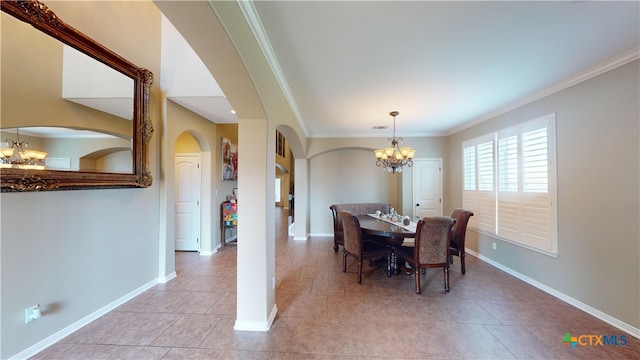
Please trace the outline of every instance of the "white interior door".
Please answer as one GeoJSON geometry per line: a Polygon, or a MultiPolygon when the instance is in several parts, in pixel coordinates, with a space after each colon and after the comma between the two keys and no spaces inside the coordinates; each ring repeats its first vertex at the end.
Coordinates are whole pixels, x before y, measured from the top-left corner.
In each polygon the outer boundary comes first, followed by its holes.
{"type": "Polygon", "coordinates": [[[414,159],[413,172],[413,197],[414,211],[413,215],[421,218],[429,216],[442,216],[443,212],[442,196],[443,192],[442,183],[442,159],[414,159]]]}
{"type": "Polygon", "coordinates": [[[201,196],[200,183],[200,154],[176,154],[175,161],[176,176],[175,207],[175,249],[186,251],[200,251],[200,223],[201,213],[200,200],[201,196]]]}

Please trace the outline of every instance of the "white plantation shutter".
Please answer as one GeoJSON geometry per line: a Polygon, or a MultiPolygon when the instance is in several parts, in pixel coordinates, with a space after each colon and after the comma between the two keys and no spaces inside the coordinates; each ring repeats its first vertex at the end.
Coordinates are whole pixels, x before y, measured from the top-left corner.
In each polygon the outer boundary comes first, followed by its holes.
{"type": "Polygon", "coordinates": [[[497,234],[503,237],[511,239],[518,239],[522,220],[522,212],[520,207],[521,199],[519,192],[519,138],[514,128],[507,131],[498,132],[498,189],[497,210],[498,214],[497,229],[497,234]]]}
{"type": "Polygon", "coordinates": [[[555,252],[557,247],[552,231],[553,230],[551,215],[553,213],[550,208],[550,201],[548,193],[523,193],[522,209],[523,209],[522,236],[519,241],[551,252],[555,252]]]}
{"type": "Polygon", "coordinates": [[[508,192],[518,192],[518,182],[519,178],[518,173],[518,137],[515,135],[506,137],[498,138],[498,155],[499,191],[508,192]]]}
{"type": "Polygon", "coordinates": [[[523,186],[523,192],[539,192],[548,193],[548,145],[547,127],[523,133],[522,138],[523,186]]]}
{"type": "MultiPolygon", "coordinates": [[[[522,191],[523,197],[522,201],[523,217],[521,241],[526,244],[552,252],[557,252],[557,237],[555,231],[555,209],[550,190],[550,171],[555,152],[553,144],[550,140],[551,124],[555,122],[555,118],[544,117],[527,123],[522,134],[522,169],[523,176],[522,191]]],[[[555,180],[555,171],[553,178],[555,180]]]]}
{"type": "Polygon", "coordinates": [[[520,191],[521,187],[521,163],[520,153],[521,149],[520,130],[520,126],[510,128],[501,130],[497,133],[498,149],[498,182],[497,205],[497,234],[502,237],[508,239],[517,240],[521,238],[521,229],[523,216],[522,211],[522,199],[520,191]]]}
{"type": "Polygon", "coordinates": [[[495,156],[494,149],[494,135],[477,138],[463,144],[463,161],[465,168],[465,191],[463,191],[463,207],[474,212],[474,216],[470,218],[468,226],[479,229],[491,232],[495,232],[495,188],[494,175],[495,171],[494,160],[495,156]],[[471,183],[475,180],[475,184],[471,183]]]}
{"type": "Polygon", "coordinates": [[[476,154],[475,146],[470,146],[463,149],[463,162],[464,190],[469,190],[473,191],[477,190],[476,175],[476,159],[475,152],[476,154]]]}
{"type": "MultiPolygon", "coordinates": [[[[470,145],[463,148],[463,203],[466,209],[477,209],[478,205],[477,178],[476,173],[477,169],[476,164],[476,145],[470,145]]],[[[470,219],[468,225],[468,226],[477,228],[477,221],[474,219],[470,219]]]]}
{"type": "Polygon", "coordinates": [[[496,232],[496,205],[495,192],[491,191],[478,191],[478,200],[477,211],[474,211],[474,218],[476,218],[477,223],[477,227],[479,230],[483,230],[494,233],[496,232]]]}
{"type": "Polygon", "coordinates": [[[491,141],[477,144],[478,201],[478,206],[477,225],[479,229],[488,231],[495,232],[495,194],[494,171],[494,143],[492,139],[491,141]]]}
{"type": "Polygon", "coordinates": [[[496,234],[503,239],[551,254],[557,253],[557,232],[555,198],[555,113],[541,118],[530,121],[463,143],[464,184],[463,199],[463,206],[475,212],[469,223],[470,227],[496,234]]]}
{"type": "Polygon", "coordinates": [[[478,185],[478,191],[494,191],[494,145],[492,140],[488,142],[482,143],[477,145],[477,163],[478,185]]]}

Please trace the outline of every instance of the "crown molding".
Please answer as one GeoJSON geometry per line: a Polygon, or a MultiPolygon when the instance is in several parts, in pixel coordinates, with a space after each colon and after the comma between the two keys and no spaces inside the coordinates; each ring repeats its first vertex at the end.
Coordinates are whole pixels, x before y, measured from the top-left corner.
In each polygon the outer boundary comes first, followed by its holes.
{"type": "Polygon", "coordinates": [[[301,128],[306,136],[308,136],[308,132],[304,122],[301,121],[302,117],[296,103],[285,76],[281,68],[262,24],[252,1],[246,1],[238,0],[237,3],[249,26],[265,58],[275,77],[277,82],[295,117],[298,124],[301,128]]]}
{"type": "Polygon", "coordinates": [[[514,102],[504,107],[498,109],[483,116],[466,123],[459,127],[455,128],[444,135],[449,136],[486,121],[499,116],[516,109],[573,86],[602,74],[621,66],[636,60],[640,58],[640,48],[636,48],[617,56],[573,76],[565,80],[552,85],[542,90],[514,102]]]}

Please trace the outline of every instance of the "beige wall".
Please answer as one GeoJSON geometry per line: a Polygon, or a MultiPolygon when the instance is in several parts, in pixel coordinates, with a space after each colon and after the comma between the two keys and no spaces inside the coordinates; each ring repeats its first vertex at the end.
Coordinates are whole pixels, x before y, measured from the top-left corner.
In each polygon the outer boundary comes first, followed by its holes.
{"type": "MultiPolygon", "coordinates": [[[[159,264],[159,187],[160,181],[159,162],[159,105],[160,33],[160,11],[150,2],[55,2],[46,3],[62,19],[137,65],[151,70],[157,76],[150,95],[150,118],[156,130],[150,145],[150,169],[154,177],[153,186],[143,189],[85,190],[35,193],[2,193],[0,197],[1,215],[0,246],[2,295],[1,299],[0,358],[7,358],[16,354],[95,312],[125,295],[173,272],[173,264],[159,264]],[[28,325],[24,325],[24,309],[35,304],[41,304],[43,315],[41,319],[28,325]]],[[[7,92],[3,88],[3,112],[7,92]]],[[[3,44],[8,33],[2,30],[3,44]]]]}
{"type": "Polygon", "coordinates": [[[189,133],[185,132],[185,133],[180,134],[175,143],[175,154],[182,153],[199,153],[201,150],[195,138],[189,133]]]}
{"type": "Polygon", "coordinates": [[[445,212],[462,205],[462,185],[461,142],[507,126],[555,112],[557,126],[558,258],[552,257],[531,251],[472,231],[467,237],[467,247],[485,257],[636,328],[640,328],[640,280],[639,185],[640,163],[639,122],[640,116],[639,61],[637,60],[599,76],[453,135],[448,140],[448,159],[445,174],[446,191],[445,212]],[[497,241],[497,250],[491,250],[492,241],[497,241]]]}

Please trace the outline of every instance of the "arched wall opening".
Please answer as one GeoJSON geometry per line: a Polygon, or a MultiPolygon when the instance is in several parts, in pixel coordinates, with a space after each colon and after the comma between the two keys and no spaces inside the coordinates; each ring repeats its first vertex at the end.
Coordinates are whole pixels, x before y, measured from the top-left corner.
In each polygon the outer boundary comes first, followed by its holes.
{"type": "MultiPolygon", "coordinates": [[[[280,133],[285,140],[284,149],[284,157],[276,154],[276,177],[280,180],[281,198],[281,205],[288,209],[289,225],[288,234],[298,240],[306,240],[308,231],[308,175],[308,163],[305,157],[306,150],[300,138],[294,129],[287,125],[278,125],[276,134],[280,133]]],[[[276,149],[278,146],[278,141],[276,141],[276,149]]]]}
{"type": "Polygon", "coordinates": [[[333,236],[333,221],[330,209],[331,204],[369,202],[382,202],[391,204],[395,207],[399,202],[399,192],[401,181],[401,177],[384,172],[376,166],[373,152],[366,148],[343,147],[325,151],[317,154],[309,159],[309,185],[312,190],[309,198],[310,218],[310,233],[314,236],[333,236]]]}
{"type": "Polygon", "coordinates": [[[123,173],[130,173],[133,165],[133,158],[131,148],[125,147],[114,147],[93,152],[79,158],[79,168],[83,171],[97,171],[123,173]]]}

